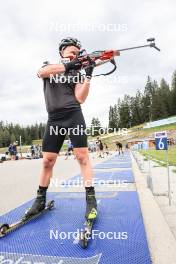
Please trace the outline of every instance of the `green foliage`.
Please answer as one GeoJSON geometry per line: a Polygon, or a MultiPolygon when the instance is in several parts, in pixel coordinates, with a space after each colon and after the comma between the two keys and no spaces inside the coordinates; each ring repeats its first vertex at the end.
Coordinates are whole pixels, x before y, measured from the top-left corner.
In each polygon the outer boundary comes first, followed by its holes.
{"type": "MultiPolygon", "coordinates": [[[[164,150],[160,150],[151,149],[147,150],[141,150],[140,153],[144,155],[147,159],[149,155],[151,157],[149,158],[156,159],[154,160],[159,161],[159,164],[165,165],[166,163],[166,152],[164,150]]],[[[176,165],[176,156],[175,154],[176,148],[174,145],[173,147],[169,147],[168,154],[168,161],[170,165],[176,165]]]]}
{"type": "Polygon", "coordinates": [[[172,94],[171,99],[171,107],[172,115],[176,115],[176,70],[173,74],[172,78],[171,91],[171,96],[172,94]]]}
{"type": "Polygon", "coordinates": [[[154,81],[148,76],[146,84],[143,92],[137,91],[136,95],[134,96],[125,95],[123,99],[118,99],[118,103],[113,106],[110,106],[109,113],[109,127],[116,128],[128,128],[132,126],[136,126],[142,124],[146,122],[153,121],[168,117],[176,114],[176,70],[173,74],[171,88],[164,79],[161,80],[160,85],[154,80],[154,81]]]}
{"type": "Polygon", "coordinates": [[[90,132],[91,136],[98,136],[99,134],[99,132],[101,128],[101,124],[98,118],[94,118],[93,116],[91,123],[91,125],[90,132]]]}
{"type": "Polygon", "coordinates": [[[45,125],[41,123],[39,125],[37,124],[25,127],[20,126],[19,124],[5,123],[1,121],[0,124],[0,148],[6,147],[9,146],[10,143],[13,143],[20,140],[20,134],[22,139],[22,143],[24,146],[24,144],[28,145],[32,143],[32,140],[38,140],[42,139],[44,133],[45,127],[45,125]]]}
{"type": "Polygon", "coordinates": [[[116,104],[113,108],[113,106],[110,106],[109,113],[109,127],[114,129],[117,128],[118,128],[119,116],[118,111],[118,107],[116,104]]]}

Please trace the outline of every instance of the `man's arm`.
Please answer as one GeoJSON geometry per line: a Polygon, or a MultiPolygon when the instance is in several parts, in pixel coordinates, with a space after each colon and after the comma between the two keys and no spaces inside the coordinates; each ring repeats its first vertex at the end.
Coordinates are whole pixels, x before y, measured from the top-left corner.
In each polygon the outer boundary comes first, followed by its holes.
{"type": "Polygon", "coordinates": [[[49,78],[51,74],[52,75],[55,76],[57,74],[61,74],[65,72],[69,72],[71,70],[80,70],[82,66],[82,63],[76,58],[70,62],[61,64],[54,64],[46,65],[46,66],[41,68],[37,73],[38,77],[43,78],[49,78]]]}
{"type": "Polygon", "coordinates": [[[61,74],[65,72],[65,68],[64,64],[52,64],[50,65],[46,65],[48,66],[43,67],[40,69],[39,70],[37,74],[39,78],[49,78],[51,74],[52,75],[61,74]]]}
{"type": "Polygon", "coordinates": [[[85,68],[85,72],[86,74],[85,79],[82,85],[81,83],[76,84],[75,89],[75,96],[78,102],[82,104],[83,103],[84,103],[89,93],[90,85],[90,81],[92,77],[92,75],[94,68],[94,61],[92,64],[92,61],[90,66],[89,64],[89,66],[85,68]]]}
{"type": "Polygon", "coordinates": [[[75,87],[75,96],[77,100],[80,104],[84,103],[89,93],[90,85],[90,79],[86,78],[82,84],[81,83],[77,83],[75,87]]]}

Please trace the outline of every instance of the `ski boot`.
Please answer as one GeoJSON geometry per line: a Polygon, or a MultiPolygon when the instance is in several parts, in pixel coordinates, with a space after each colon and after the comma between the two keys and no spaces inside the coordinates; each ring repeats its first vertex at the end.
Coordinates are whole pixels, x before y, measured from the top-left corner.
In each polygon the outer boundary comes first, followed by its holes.
{"type": "Polygon", "coordinates": [[[27,210],[25,214],[24,219],[27,219],[33,216],[38,214],[45,209],[46,203],[46,191],[40,190],[40,188],[37,192],[37,196],[33,204],[32,203],[32,207],[27,210]]]}
{"type": "Polygon", "coordinates": [[[86,192],[86,212],[85,216],[86,220],[95,220],[97,216],[97,202],[95,197],[95,193],[94,188],[93,190],[86,192]]]}
{"type": "Polygon", "coordinates": [[[97,217],[97,204],[95,196],[95,192],[93,188],[92,189],[86,192],[86,202],[87,204],[86,208],[86,212],[85,216],[86,220],[84,224],[84,231],[83,229],[80,233],[80,237],[79,242],[82,248],[84,248],[84,249],[88,247],[89,242],[91,238],[92,231],[94,223],[97,217]]]}
{"type": "Polygon", "coordinates": [[[37,218],[43,214],[53,209],[54,207],[54,200],[52,200],[48,202],[44,209],[40,211],[38,209],[37,213],[28,215],[23,217],[19,220],[16,222],[9,224],[8,223],[0,224],[0,238],[5,236],[14,231],[18,229],[32,220],[37,218]]]}

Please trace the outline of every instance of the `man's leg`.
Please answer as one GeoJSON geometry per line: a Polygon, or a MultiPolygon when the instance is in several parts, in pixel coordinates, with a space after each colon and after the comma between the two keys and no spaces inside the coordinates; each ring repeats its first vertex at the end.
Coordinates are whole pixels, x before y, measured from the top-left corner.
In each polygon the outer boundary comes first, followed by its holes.
{"type": "Polygon", "coordinates": [[[45,208],[46,200],[46,194],[48,187],[50,183],[50,180],[52,176],[53,167],[55,163],[57,158],[57,153],[43,152],[43,160],[42,169],[40,175],[39,183],[39,187],[37,191],[37,196],[32,206],[27,212],[24,216],[29,217],[38,213],[44,209],[45,208]]]}
{"type": "Polygon", "coordinates": [[[65,137],[61,135],[50,135],[50,126],[48,123],[47,125],[44,136],[42,145],[43,153],[43,160],[42,169],[40,174],[39,187],[37,191],[37,196],[34,202],[31,207],[26,214],[26,217],[29,217],[38,213],[44,209],[45,208],[46,200],[46,194],[52,175],[53,167],[56,161],[59,152],[63,144],[64,139],[65,137]]]}
{"type": "Polygon", "coordinates": [[[41,171],[40,176],[39,185],[44,187],[48,187],[49,186],[50,180],[52,176],[53,168],[57,158],[58,154],[56,153],[47,152],[43,152],[43,162],[41,171]]]}
{"type": "Polygon", "coordinates": [[[95,219],[97,216],[97,204],[95,196],[95,191],[93,185],[93,171],[89,157],[88,148],[86,147],[82,147],[84,148],[74,148],[74,152],[80,166],[81,172],[83,176],[84,180],[84,184],[86,191],[86,213],[85,215],[86,219],[95,219]]]}
{"type": "Polygon", "coordinates": [[[93,180],[93,171],[89,157],[88,148],[86,147],[82,147],[84,148],[74,148],[74,153],[78,162],[80,166],[81,172],[83,176],[84,182],[85,187],[89,187],[93,185],[92,178],[93,180]]]}
{"type": "Polygon", "coordinates": [[[87,140],[87,136],[85,132],[86,125],[84,119],[83,115],[81,111],[76,111],[72,116],[72,121],[70,127],[75,128],[79,127],[80,128],[81,128],[78,135],[75,135],[72,130],[69,136],[74,149],[74,153],[79,163],[82,175],[83,175],[85,188],[86,190],[86,213],[85,215],[86,219],[95,219],[97,215],[97,205],[95,195],[95,193],[92,180],[93,176],[93,172],[89,157],[87,140]]]}
{"type": "Polygon", "coordinates": [[[104,153],[102,149],[101,152],[101,158],[104,158],[104,153]]]}

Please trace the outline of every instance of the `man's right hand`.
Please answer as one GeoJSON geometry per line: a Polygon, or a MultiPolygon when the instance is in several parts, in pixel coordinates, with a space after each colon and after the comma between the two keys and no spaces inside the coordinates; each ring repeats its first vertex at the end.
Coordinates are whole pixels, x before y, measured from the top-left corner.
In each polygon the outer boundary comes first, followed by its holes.
{"type": "Polygon", "coordinates": [[[80,62],[78,58],[76,58],[70,62],[66,63],[63,63],[63,64],[65,68],[65,72],[67,73],[71,70],[80,70],[82,66],[81,60],[80,62]]]}

